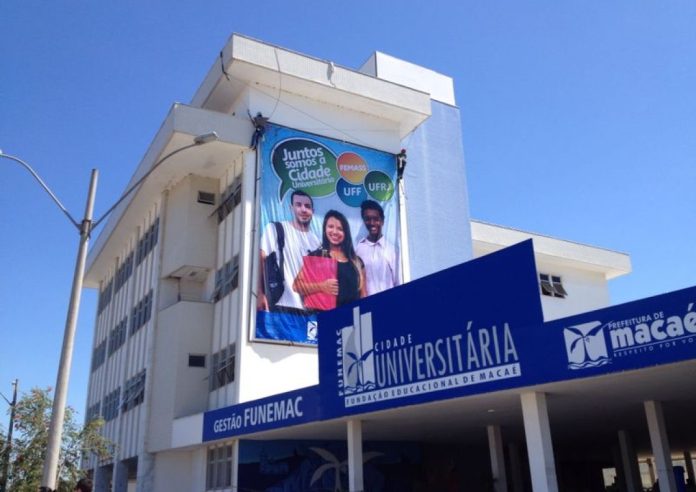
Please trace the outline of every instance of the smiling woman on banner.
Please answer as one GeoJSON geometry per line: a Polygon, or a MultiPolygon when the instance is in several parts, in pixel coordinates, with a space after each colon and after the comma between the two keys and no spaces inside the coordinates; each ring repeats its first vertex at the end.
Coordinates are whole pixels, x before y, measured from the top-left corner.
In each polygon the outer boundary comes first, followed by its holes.
{"type": "Polygon", "coordinates": [[[302,295],[305,308],[313,310],[328,310],[367,296],[366,287],[364,264],[354,251],[349,224],[345,216],[338,211],[330,210],[325,214],[322,230],[322,247],[312,252],[303,258],[303,265],[293,284],[293,290],[302,295]]]}

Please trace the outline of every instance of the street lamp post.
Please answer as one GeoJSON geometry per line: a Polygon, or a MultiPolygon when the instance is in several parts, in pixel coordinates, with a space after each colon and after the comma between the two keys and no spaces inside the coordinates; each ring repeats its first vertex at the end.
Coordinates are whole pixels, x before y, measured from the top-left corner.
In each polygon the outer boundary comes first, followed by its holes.
{"type": "Polygon", "coordinates": [[[56,478],[62,436],[69,377],[73,352],[74,340],[82,289],[87,250],[92,224],[92,217],[98,174],[97,169],[91,170],[91,176],[84,216],[79,229],[80,238],[67,316],[54,396],[48,436],[48,440],[42,476],[42,485],[51,489],[56,489],[56,478]]]}
{"type": "Polygon", "coordinates": [[[56,489],[58,463],[63,430],[63,425],[76,326],[77,322],[89,239],[91,233],[107,216],[148,178],[156,168],[171,157],[185,150],[217,140],[218,135],[214,132],[196,136],[192,143],[174,150],[157,161],[147,172],[122,194],[120,198],[96,221],[92,221],[94,203],[98,173],[96,169],[92,170],[84,216],[81,222],[77,222],[28,163],[16,157],[0,152],[0,157],[15,161],[27,169],[77,229],[80,236],[63,341],[48,436],[48,441],[42,476],[42,490],[52,490],[56,489]]]}

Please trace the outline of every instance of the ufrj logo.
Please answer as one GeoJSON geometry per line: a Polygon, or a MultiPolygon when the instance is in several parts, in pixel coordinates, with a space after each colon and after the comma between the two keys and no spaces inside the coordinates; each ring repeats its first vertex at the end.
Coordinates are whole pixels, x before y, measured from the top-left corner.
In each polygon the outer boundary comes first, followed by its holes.
{"type": "Polygon", "coordinates": [[[564,329],[564,336],[567,354],[569,369],[574,370],[601,366],[611,362],[608,354],[604,330],[604,326],[599,320],[572,326],[564,329]]]}
{"type": "Polygon", "coordinates": [[[343,394],[347,395],[375,389],[376,383],[372,321],[371,312],[361,314],[359,307],[354,307],[353,312],[353,325],[345,327],[341,330],[342,348],[342,366],[343,394]]]}

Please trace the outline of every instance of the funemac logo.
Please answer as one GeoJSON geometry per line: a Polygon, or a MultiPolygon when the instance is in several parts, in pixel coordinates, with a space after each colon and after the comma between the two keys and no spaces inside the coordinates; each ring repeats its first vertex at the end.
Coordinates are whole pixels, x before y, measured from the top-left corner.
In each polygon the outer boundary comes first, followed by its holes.
{"type": "MultiPolygon", "coordinates": [[[[412,334],[406,330],[398,336],[375,340],[374,335],[372,313],[362,313],[357,306],[353,311],[353,324],[337,331],[337,345],[336,352],[337,364],[338,396],[343,397],[346,408],[380,401],[401,398],[521,376],[521,369],[513,337],[507,322],[501,329],[496,326],[475,328],[470,320],[461,332],[423,341],[414,341],[412,334]]],[[[426,331],[419,327],[418,334],[426,331]]]]}
{"type": "Polygon", "coordinates": [[[598,321],[594,321],[569,327],[564,329],[564,336],[568,360],[569,364],[568,367],[573,370],[602,366],[610,362],[608,354],[604,331],[605,325],[598,321]]]}
{"type": "Polygon", "coordinates": [[[371,390],[376,387],[376,382],[372,319],[371,313],[360,314],[358,307],[353,309],[353,325],[341,330],[342,350],[341,370],[344,395],[371,390]]]}
{"type": "Polygon", "coordinates": [[[318,328],[317,321],[315,320],[311,320],[307,322],[307,334],[306,332],[307,341],[313,342],[317,342],[318,328]]]}
{"type": "Polygon", "coordinates": [[[694,303],[689,303],[685,314],[666,315],[664,311],[643,314],[619,320],[613,320],[606,323],[595,321],[564,328],[564,336],[569,368],[575,370],[601,366],[610,362],[612,358],[632,356],[657,350],[668,350],[683,344],[696,343],[696,312],[693,311],[694,303]]]}

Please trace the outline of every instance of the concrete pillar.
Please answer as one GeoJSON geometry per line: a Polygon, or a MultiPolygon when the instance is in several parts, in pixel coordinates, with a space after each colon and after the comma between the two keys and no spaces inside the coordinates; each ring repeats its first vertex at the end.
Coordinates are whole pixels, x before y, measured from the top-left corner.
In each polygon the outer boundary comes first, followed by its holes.
{"type": "Polygon", "coordinates": [[[127,492],[128,488],[128,480],[129,470],[127,462],[123,461],[118,461],[114,463],[113,480],[113,492],[127,492]]]}
{"type": "Polygon", "coordinates": [[[694,469],[692,457],[690,451],[684,451],[683,454],[684,458],[687,477],[692,485],[696,484],[696,478],[694,474],[694,469]]]}
{"type": "Polygon", "coordinates": [[[510,462],[511,483],[512,487],[512,492],[524,492],[523,472],[521,463],[520,450],[516,443],[510,442],[508,445],[508,454],[510,462]]]}
{"type": "Polygon", "coordinates": [[[111,492],[111,480],[113,472],[111,466],[103,466],[99,467],[96,467],[94,474],[93,481],[93,492],[111,492]]]}
{"type": "Polygon", "coordinates": [[[507,480],[505,466],[504,452],[501,429],[499,425],[487,425],[488,440],[491,463],[491,469],[494,482],[494,492],[507,492],[507,480]]]}
{"type": "Polygon", "coordinates": [[[154,454],[148,453],[143,453],[138,456],[138,462],[136,482],[136,492],[150,492],[154,489],[155,461],[154,454]]]}
{"type": "Polygon", "coordinates": [[[621,455],[621,451],[619,446],[612,446],[612,457],[616,474],[615,481],[619,488],[618,490],[621,492],[627,492],[625,485],[626,482],[625,477],[626,470],[624,468],[621,455]]]}
{"type": "Polygon", "coordinates": [[[205,447],[199,447],[191,452],[190,458],[191,462],[190,483],[189,490],[205,490],[205,486],[207,477],[207,467],[208,449],[205,447]]]}
{"type": "Polygon", "coordinates": [[[625,489],[629,492],[642,492],[642,483],[637,456],[633,447],[630,437],[626,431],[620,430],[618,433],[619,444],[621,457],[621,463],[624,473],[623,480],[624,478],[625,489]]]}
{"type": "Polygon", "coordinates": [[[533,492],[558,492],[558,485],[554,459],[547,405],[545,393],[533,392],[521,393],[521,400],[525,432],[531,477],[533,492]]]}
{"type": "Polygon", "coordinates": [[[671,455],[661,402],[652,400],[644,402],[646,417],[648,425],[653,455],[657,470],[657,476],[660,492],[677,492],[675,479],[672,467],[671,455]]]}
{"type": "Polygon", "coordinates": [[[352,419],[347,422],[348,463],[349,489],[350,492],[364,492],[363,467],[362,432],[362,422],[356,419],[352,419]]]}
{"type": "Polygon", "coordinates": [[[234,439],[231,444],[232,450],[231,475],[231,489],[234,491],[238,490],[239,472],[239,439],[234,439]]]}

